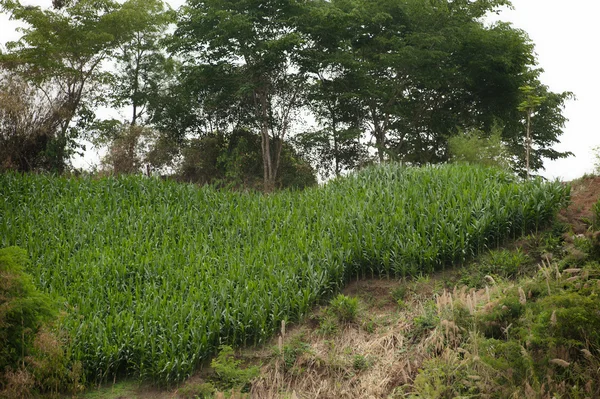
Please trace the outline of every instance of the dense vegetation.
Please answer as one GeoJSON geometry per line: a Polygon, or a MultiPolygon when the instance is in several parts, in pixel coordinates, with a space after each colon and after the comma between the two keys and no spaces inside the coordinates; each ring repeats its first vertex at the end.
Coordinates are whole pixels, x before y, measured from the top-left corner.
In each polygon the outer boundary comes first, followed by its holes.
{"type": "Polygon", "coordinates": [[[100,380],[114,375],[129,374],[166,383],[185,378],[222,343],[254,343],[270,335],[282,320],[294,320],[304,314],[317,299],[334,293],[346,279],[368,275],[418,275],[464,260],[510,236],[537,228],[552,218],[568,197],[568,187],[538,180],[522,182],[509,173],[494,169],[458,165],[441,167],[407,168],[397,165],[386,165],[330,182],[327,186],[299,192],[284,192],[268,196],[230,192],[135,177],[93,179],[11,174],[0,175],[0,245],[24,247],[33,259],[30,271],[45,292],[65,297],[68,314],[63,323],[70,333],[74,359],[82,361],[89,376],[100,380]]]}
{"type": "Polygon", "coordinates": [[[449,398],[469,396],[495,398],[520,397],[553,398],[594,398],[600,395],[600,293],[600,243],[599,238],[600,200],[593,205],[593,216],[585,221],[589,229],[583,234],[573,234],[569,225],[558,223],[542,234],[523,238],[527,252],[506,250],[494,252],[477,264],[463,272],[463,280],[468,286],[438,295],[434,327],[437,340],[429,349],[435,354],[424,362],[412,385],[404,387],[402,397],[417,398],[449,398]],[[486,290],[470,289],[479,286],[485,281],[486,290]],[[482,278],[485,273],[492,274],[494,278],[482,278]]]}
{"type": "Polygon", "coordinates": [[[505,23],[485,24],[486,16],[511,3],[506,0],[449,1],[445,0],[295,0],[261,1],[189,0],[176,12],[160,0],[58,0],[48,9],[23,5],[17,0],[0,0],[0,9],[25,26],[19,39],[0,50],[0,168],[24,171],[49,170],[60,172],[68,169],[68,161],[80,148],[82,138],[109,150],[102,168],[115,173],[172,173],[205,184],[207,172],[215,171],[222,182],[252,186],[261,179],[265,190],[311,182],[315,171],[305,166],[307,159],[322,176],[335,176],[373,162],[400,160],[417,166],[448,161],[448,139],[466,134],[486,138],[497,125],[501,144],[506,147],[507,163],[522,176],[528,164],[533,172],[543,168],[543,159],[555,159],[570,155],[551,148],[559,141],[565,121],[562,110],[570,94],[553,92],[541,82],[534,47],[525,33],[505,23]],[[241,131],[250,132],[253,145],[237,147],[236,136],[241,131]],[[97,110],[108,108],[128,116],[112,119],[97,110]],[[253,168],[240,171],[239,164],[251,159],[253,168]],[[212,144],[216,136],[233,152],[212,144]],[[206,166],[202,159],[214,160],[206,166]]]}

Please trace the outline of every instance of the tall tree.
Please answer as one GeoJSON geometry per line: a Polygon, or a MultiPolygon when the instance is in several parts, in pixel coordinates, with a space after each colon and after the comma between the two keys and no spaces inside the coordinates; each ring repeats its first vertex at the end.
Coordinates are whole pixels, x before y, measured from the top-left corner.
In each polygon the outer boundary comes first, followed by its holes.
{"type": "Polygon", "coordinates": [[[260,131],[263,163],[263,181],[265,191],[272,191],[275,187],[284,140],[289,133],[297,110],[300,105],[304,79],[302,75],[294,70],[293,56],[301,42],[300,37],[293,28],[292,20],[300,10],[299,1],[293,0],[262,1],[256,0],[235,1],[231,0],[190,0],[181,14],[172,49],[185,59],[186,64],[193,67],[187,70],[204,72],[224,69],[228,74],[207,76],[209,82],[228,80],[223,85],[231,89],[229,98],[221,98],[231,104],[248,109],[252,125],[260,131]]]}
{"type": "Polygon", "coordinates": [[[129,121],[132,126],[140,123],[140,119],[147,116],[147,106],[151,99],[164,85],[168,79],[167,72],[173,71],[173,61],[166,56],[163,43],[169,24],[176,22],[176,14],[161,0],[128,0],[121,6],[120,11],[124,28],[123,39],[115,51],[113,59],[116,63],[116,70],[113,74],[109,96],[111,105],[118,108],[126,106],[131,107],[131,116],[129,121]]]}
{"type": "Polygon", "coordinates": [[[523,86],[519,88],[524,96],[524,100],[519,105],[518,110],[526,113],[526,128],[525,149],[526,153],[525,157],[526,169],[526,178],[530,179],[530,154],[532,145],[531,128],[531,118],[536,108],[543,102],[544,98],[540,96],[535,95],[533,86],[523,86]]]}
{"type": "MultiPolygon", "coordinates": [[[[52,104],[54,123],[46,126],[43,133],[29,132],[34,135],[44,136],[46,144],[54,149],[53,169],[60,171],[64,168],[76,144],[76,140],[95,118],[94,109],[104,100],[101,86],[109,82],[110,74],[103,69],[104,64],[112,58],[117,47],[131,43],[142,24],[156,21],[151,18],[139,18],[154,10],[152,5],[142,6],[131,0],[124,6],[113,0],[96,0],[60,1],[54,2],[55,9],[45,9],[23,5],[17,0],[0,0],[0,9],[10,14],[11,18],[25,23],[20,40],[7,44],[7,52],[0,55],[0,66],[5,74],[18,77],[34,88],[41,99],[52,104]]],[[[38,148],[47,154],[49,148],[38,148]]],[[[32,160],[38,156],[31,153],[32,160]]],[[[152,31],[152,27],[145,30],[152,31]]]]}
{"type": "MultiPolygon", "coordinates": [[[[0,65],[5,73],[18,76],[37,90],[37,95],[53,105],[53,118],[57,122],[47,126],[42,135],[46,137],[46,144],[55,146],[53,169],[61,171],[64,167],[75,143],[74,139],[77,135],[76,127],[71,124],[76,118],[82,124],[89,116],[95,85],[103,80],[104,75],[101,71],[101,65],[110,55],[118,38],[115,31],[115,20],[112,14],[118,5],[110,0],[81,0],[75,3],[64,4],[59,10],[42,9],[38,7],[24,6],[17,0],[1,0],[0,5],[2,10],[9,13],[12,19],[24,22],[23,35],[18,41],[7,44],[8,52],[0,56],[0,65]]],[[[39,149],[48,153],[47,147],[39,149]]],[[[34,159],[37,154],[30,154],[34,159]]],[[[29,134],[40,135],[39,132],[29,134]]]]}
{"type": "Polygon", "coordinates": [[[308,105],[322,128],[298,134],[295,144],[317,164],[324,178],[333,175],[339,176],[344,170],[352,170],[364,162],[367,157],[366,146],[361,142],[363,117],[361,105],[354,91],[355,83],[342,67],[352,58],[349,45],[351,34],[348,28],[351,23],[350,15],[329,2],[314,1],[306,3],[304,11],[297,21],[298,31],[303,34],[304,44],[298,54],[299,66],[308,78],[309,88],[307,92],[308,105]]]}
{"type": "MultiPolygon", "coordinates": [[[[475,129],[490,132],[495,123],[504,126],[503,138],[516,158],[515,167],[524,159],[516,145],[516,131],[522,127],[522,116],[515,111],[522,98],[518,88],[525,85],[540,86],[533,45],[525,33],[504,23],[487,26],[482,21],[483,16],[510,2],[503,0],[455,1],[441,0],[330,0],[312,1],[311,13],[300,26],[307,37],[302,64],[314,79],[347,84],[333,86],[343,90],[334,94],[337,101],[347,103],[349,99],[359,105],[354,113],[360,119],[362,128],[372,137],[378,160],[399,159],[414,164],[442,162],[448,160],[447,139],[462,131],[475,129]]],[[[545,125],[550,131],[538,131],[539,137],[532,151],[532,163],[541,168],[541,156],[559,157],[569,155],[552,150],[564,123],[560,118],[567,93],[553,93],[544,113],[536,113],[537,123],[545,125]]],[[[324,96],[318,100],[321,108],[327,109],[330,99],[324,96]]],[[[329,115],[323,126],[334,124],[334,118],[329,115]]]]}

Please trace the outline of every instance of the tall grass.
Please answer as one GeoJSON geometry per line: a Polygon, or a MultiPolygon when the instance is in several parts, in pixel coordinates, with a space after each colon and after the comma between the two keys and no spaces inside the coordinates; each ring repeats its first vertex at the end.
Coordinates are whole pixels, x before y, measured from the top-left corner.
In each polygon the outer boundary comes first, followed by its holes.
{"type": "Polygon", "coordinates": [[[510,236],[536,228],[550,219],[569,196],[568,189],[557,183],[521,182],[499,170],[460,165],[416,169],[390,165],[370,169],[304,192],[283,192],[270,196],[228,192],[137,177],[94,179],[73,179],[34,175],[0,174],[0,246],[16,245],[26,248],[33,260],[31,272],[45,291],[64,297],[69,309],[64,324],[71,333],[75,358],[83,361],[87,372],[97,380],[124,373],[165,383],[183,380],[221,344],[255,343],[272,334],[283,319],[299,319],[318,298],[335,293],[346,279],[364,276],[393,276],[424,273],[462,261],[510,236]]]}

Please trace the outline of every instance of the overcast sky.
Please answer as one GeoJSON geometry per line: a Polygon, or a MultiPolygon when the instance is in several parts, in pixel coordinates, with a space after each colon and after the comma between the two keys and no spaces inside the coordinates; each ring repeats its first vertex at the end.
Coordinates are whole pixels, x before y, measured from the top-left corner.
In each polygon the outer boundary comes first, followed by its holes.
{"type": "MultiPolygon", "coordinates": [[[[600,145],[600,123],[597,117],[600,112],[600,81],[598,63],[597,41],[600,37],[600,25],[596,20],[600,12],[600,0],[513,0],[514,10],[503,10],[499,17],[494,17],[490,20],[499,19],[513,23],[515,27],[525,30],[535,44],[539,65],[545,71],[541,77],[542,82],[555,92],[570,91],[575,94],[577,100],[566,103],[565,116],[569,119],[557,150],[574,152],[575,156],[567,159],[545,163],[546,171],[543,175],[549,178],[573,179],[593,170],[595,160],[591,148],[600,145]]],[[[18,39],[17,25],[4,14],[0,14],[0,43],[18,39]]],[[[22,0],[23,4],[46,6],[51,5],[51,0],[22,0]]],[[[172,8],[178,8],[185,0],[169,0],[172,8]]],[[[84,166],[79,160],[74,164],[84,166]]]]}

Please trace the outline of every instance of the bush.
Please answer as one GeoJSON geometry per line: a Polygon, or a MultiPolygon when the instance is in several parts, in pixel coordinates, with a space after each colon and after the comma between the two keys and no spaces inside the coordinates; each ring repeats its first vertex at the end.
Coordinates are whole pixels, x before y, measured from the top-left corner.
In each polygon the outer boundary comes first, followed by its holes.
{"type": "Polygon", "coordinates": [[[334,314],[340,322],[352,322],[356,321],[358,314],[358,298],[348,297],[342,294],[340,294],[332,300],[331,300],[330,304],[330,308],[334,314]]]}
{"type": "Polygon", "coordinates": [[[30,351],[35,336],[43,322],[49,320],[56,313],[52,310],[50,297],[36,290],[31,277],[24,270],[28,260],[26,252],[18,247],[0,248],[0,278],[2,282],[0,286],[0,342],[4,343],[0,347],[0,372],[4,372],[9,367],[16,368],[30,351]]]}
{"type": "Polygon", "coordinates": [[[241,389],[246,387],[250,382],[254,378],[259,375],[259,368],[255,366],[244,369],[240,368],[241,360],[235,359],[233,348],[226,345],[221,345],[218,357],[212,360],[211,365],[217,376],[219,388],[224,390],[233,389],[241,389]]]}
{"type": "Polygon", "coordinates": [[[502,141],[501,132],[501,128],[494,126],[490,135],[487,135],[483,132],[477,130],[459,134],[448,139],[449,153],[453,162],[467,162],[472,164],[476,164],[499,167],[505,169],[510,169],[510,156],[507,148],[502,141]]]}
{"type": "Polygon", "coordinates": [[[577,293],[569,292],[545,297],[538,302],[539,308],[543,310],[539,315],[534,326],[535,343],[544,343],[551,347],[558,345],[569,347],[583,348],[587,343],[595,347],[600,346],[600,300],[596,294],[586,297],[577,293]]]}
{"type": "Polygon", "coordinates": [[[50,329],[47,323],[56,314],[51,298],[36,289],[31,278],[24,270],[28,262],[26,251],[16,247],[0,249],[0,276],[2,283],[0,287],[0,342],[0,396],[4,398],[22,398],[29,397],[35,393],[55,395],[61,392],[77,393],[83,389],[83,369],[81,362],[73,362],[65,348],[64,342],[65,338],[50,329]]]}
{"type": "Polygon", "coordinates": [[[212,398],[215,391],[214,387],[211,383],[203,382],[201,383],[189,383],[178,389],[177,394],[179,398],[186,399],[199,399],[212,398]]]}

